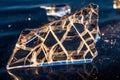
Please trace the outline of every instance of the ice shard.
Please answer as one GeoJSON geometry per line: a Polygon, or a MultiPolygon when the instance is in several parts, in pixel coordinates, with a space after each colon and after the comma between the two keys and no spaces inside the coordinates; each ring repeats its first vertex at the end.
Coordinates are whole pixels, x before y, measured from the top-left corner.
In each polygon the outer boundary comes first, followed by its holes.
{"type": "Polygon", "coordinates": [[[58,19],[64,16],[65,15],[72,13],[71,12],[71,7],[67,4],[58,4],[54,5],[45,5],[47,6],[43,5],[45,6],[40,6],[40,8],[42,8],[46,10],[46,13],[48,17],[48,20],[51,21],[58,19]]]}
{"type": "Polygon", "coordinates": [[[33,67],[48,66],[61,65],[74,64],[87,63],[92,62],[92,61],[97,55],[98,53],[95,44],[100,37],[99,36],[100,33],[98,25],[98,6],[94,4],[89,4],[88,6],[81,9],[75,12],[70,15],[67,15],[58,20],[53,21],[48,23],[44,25],[39,28],[33,29],[26,29],[23,31],[22,31],[16,44],[12,55],[8,62],[7,67],[7,69],[11,69],[29,67],[33,67]]]}

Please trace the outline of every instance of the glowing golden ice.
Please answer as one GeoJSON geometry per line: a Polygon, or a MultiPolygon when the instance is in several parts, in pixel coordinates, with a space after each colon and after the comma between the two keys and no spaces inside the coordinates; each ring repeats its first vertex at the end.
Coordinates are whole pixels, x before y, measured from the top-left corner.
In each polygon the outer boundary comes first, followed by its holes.
{"type": "Polygon", "coordinates": [[[53,65],[72,64],[77,63],[80,61],[82,61],[82,63],[89,61],[92,61],[97,55],[97,51],[95,45],[95,44],[98,38],[99,40],[99,35],[98,18],[98,6],[94,4],[91,4],[86,7],[80,10],[79,10],[72,14],[71,15],[62,17],[60,20],[56,20],[42,26],[42,27],[34,29],[27,29],[22,32],[19,38],[12,55],[7,65],[7,69],[21,68],[24,67],[32,67],[49,66],[53,65]]]}

